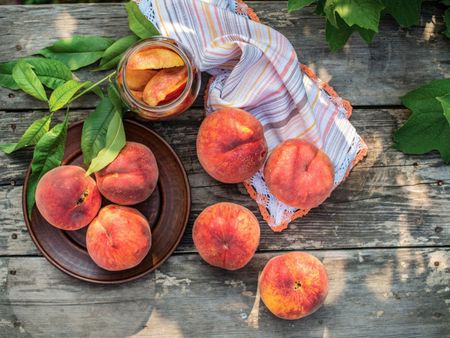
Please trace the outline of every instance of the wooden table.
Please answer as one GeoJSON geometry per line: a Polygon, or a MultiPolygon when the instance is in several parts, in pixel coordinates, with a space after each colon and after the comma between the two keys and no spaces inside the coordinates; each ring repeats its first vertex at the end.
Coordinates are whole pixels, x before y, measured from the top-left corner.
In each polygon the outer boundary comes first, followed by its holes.
{"type": "MultiPolygon", "coordinates": [[[[407,156],[393,149],[391,138],[393,131],[404,123],[410,113],[400,105],[400,96],[428,80],[450,76],[450,41],[441,35],[443,8],[435,3],[425,2],[420,25],[409,30],[400,29],[390,18],[383,19],[380,32],[369,47],[355,36],[341,52],[331,53],[325,43],[323,18],[314,16],[310,8],[288,15],[286,1],[249,1],[263,22],[284,33],[296,48],[301,61],[307,64],[354,105],[352,122],[370,147],[368,157],[355,168],[346,182],[339,186],[327,201],[281,233],[273,233],[261,218],[256,206],[241,185],[225,185],[212,180],[200,167],[195,150],[195,137],[202,118],[201,100],[188,113],[171,121],[147,124],[172,145],[181,158],[188,173],[192,192],[192,212],[186,233],[176,252],[161,268],[138,281],[116,286],[98,286],[79,281],[60,272],[43,258],[32,242],[24,223],[21,206],[23,178],[32,153],[28,150],[8,157],[0,153],[0,337],[11,337],[301,337],[450,337],[450,170],[436,154],[421,156],[407,156]],[[283,321],[272,316],[259,299],[257,287],[258,274],[269,258],[289,250],[305,250],[319,257],[325,263],[330,279],[330,291],[324,307],[309,317],[298,321],[283,321]],[[196,253],[191,236],[192,222],[203,208],[218,201],[233,201],[248,207],[257,214],[261,222],[261,241],[258,252],[248,266],[237,272],[225,272],[206,265],[196,253]]],[[[0,6],[0,61],[27,55],[62,37],[78,34],[94,34],[115,37],[128,33],[126,14],[121,4],[82,4],[76,5],[22,6],[0,6]]],[[[12,142],[19,137],[31,120],[44,114],[44,106],[23,93],[0,89],[0,142],[12,142]]],[[[96,98],[92,96],[77,102],[71,120],[81,120],[95,106],[96,98]]],[[[82,70],[79,78],[92,79],[101,75],[82,70]]]]}

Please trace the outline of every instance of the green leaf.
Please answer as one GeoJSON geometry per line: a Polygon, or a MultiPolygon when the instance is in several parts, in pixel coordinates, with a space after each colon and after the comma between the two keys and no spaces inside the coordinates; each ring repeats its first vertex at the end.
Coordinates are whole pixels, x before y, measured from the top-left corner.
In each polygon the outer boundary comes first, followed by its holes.
{"type": "Polygon", "coordinates": [[[442,0],[441,3],[447,6],[450,6],[450,0],[442,0]]]}
{"type": "Polygon", "coordinates": [[[53,91],[50,97],[49,102],[49,107],[51,112],[58,110],[65,106],[73,97],[79,90],[89,84],[89,82],[80,83],[74,80],[69,80],[64,84],[53,91]]]}
{"type": "Polygon", "coordinates": [[[99,103],[94,111],[90,113],[83,123],[81,142],[81,147],[83,155],[84,164],[89,165],[94,157],[95,158],[100,150],[105,147],[106,141],[106,135],[111,119],[116,111],[112,102],[108,97],[104,97],[99,103]]]}
{"type": "Polygon", "coordinates": [[[450,127],[450,93],[444,96],[436,97],[437,100],[441,103],[443,111],[443,113],[450,127]]]}
{"type": "Polygon", "coordinates": [[[114,42],[111,46],[106,49],[102,58],[100,62],[100,67],[95,70],[106,70],[111,69],[117,66],[123,54],[128,48],[140,39],[135,35],[130,35],[125,37],[121,38],[114,42]]]}
{"type": "Polygon", "coordinates": [[[12,71],[15,65],[21,60],[28,63],[34,67],[34,71],[43,84],[50,89],[54,89],[73,78],[73,75],[69,68],[62,62],[55,60],[38,57],[30,57],[21,59],[0,63],[0,86],[15,90],[19,89],[19,87],[15,82],[12,76],[12,71]]]}
{"type": "Polygon", "coordinates": [[[450,38],[450,8],[449,8],[445,11],[444,16],[444,20],[446,25],[446,29],[444,34],[445,34],[447,38],[450,38]]]}
{"type": "Polygon", "coordinates": [[[13,152],[32,145],[35,145],[40,139],[49,129],[50,124],[52,116],[52,114],[48,114],[50,115],[46,115],[39,119],[34,121],[27,129],[18,141],[17,143],[0,144],[0,148],[4,153],[9,154],[13,152]]]}
{"type": "Polygon", "coordinates": [[[67,133],[68,117],[67,113],[64,122],[58,124],[42,136],[42,137],[37,143],[33,154],[33,158],[31,166],[31,174],[28,182],[27,199],[27,206],[30,218],[35,201],[35,193],[38,181],[40,180],[42,176],[50,170],[60,165],[63,158],[67,133]]]}
{"type": "Polygon", "coordinates": [[[128,22],[130,30],[137,35],[141,39],[150,37],[155,35],[159,35],[158,31],[153,25],[142,13],[139,8],[137,4],[131,1],[125,4],[126,10],[128,14],[128,22]]]}
{"type": "Polygon", "coordinates": [[[309,5],[316,1],[317,0],[289,0],[288,3],[288,11],[291,12],[300,9],[309,5]]]}
{"type": "Polygon", "coordinates": [[[328,20],[336,27],[338,27],[336,16],[336,12],[345,22],[349,26],[357,25],[362,28],[369,29],[378,33],[378,28],[381,11],[384,7],[380,0],[327,0],[324,7],[324,11],[328,20]]]}
{"type": "Polygon", "coordinates": [[[117,87],[114,83],[110,83],[108,86],[108,95],[111,101],[117,112],[122,116],[123,116],[124,105],[117,87]]]}
{"type": "Polygon", "coordinates": [[[115,41],[108,38],[97,36],[74,36],[72,37],[59,40],[52,45],[37,52],[37,53],[51,59],[55,59],[60,61],[67,65],[71,70],[75,70],[93,63],[100,59],[103,55],[105,50],[115,41]]]}
{"type": "Polygon", "coordinates": [[[12,75],[14,80],[20,88],[25,92],[42,101],[48,101],[47,96],[44,88],[41,82],[33,70],[33,66],[26,62],[21,59],[14,67],[12,71],[12,75]]]}
{"type": "Polygon", "coordinates": [[[450,91],[450,79],[442,79],[440,80],[434,80],[412,91],[411,91],[401,98],[402,104],[408,108],[413,111],[420,111],[424,112],[433,111],[441,111],[442,107],[440,103],[435,97],[447,95],[450,91]]]}
{"type": "Polygon", "coordinates": [[[371,43],[376,33],[375,31],[370,30],[358,27],[359,26],[354,26],[363,40],[365,40],[366,43],[371,43]]]}
{"type": "Polygon", "coordinates": [[[419,22],[421,9],[422,0],[383,0],[385,7],[385,12],[389,14],[394,17],[398,24],[403,27],[410,27],[417,24],[419,22]]]}
{"type": "Polygon", "coordinates": [[[353,28],[348,26],[344,21],[337,16],[337,21],[339,26],[338,28],[330,23],[327,19],[326,22],[326,28],[325,32],[327,41],[332,52],[343,47],[354,30],[353,28]]]}
{"type": "Polygon", "coordinates": [[[317,3],[316,8],[313,13],[313,14],[321,16],[325,16],[326,15],[324,11],[325,1],[327,0],[318,0],[317,3]]]}
{"type": "Polygon", "coordinates": [[[446,163],[450,162],[450,126],[447,122],[441,110],[435,111],[431,110],[427,112],[413,112],[411,116],[405,124],[398,130],[394,134],[394,144],[397,149],[407,154],[423,154],[437,149],[446,163]]]}
{"type": "Polygon", "coordinates": [[[102,169],[105,167],[115,159],[125,145],[126,141],[125,132],[121,116],[117,111],[115,111],[111,120],[108,127],[106,135],[106,143],[104,148],[100,150],[96,157],[92,161],[87,171],[86,175],[89,175],[102,169]]]}

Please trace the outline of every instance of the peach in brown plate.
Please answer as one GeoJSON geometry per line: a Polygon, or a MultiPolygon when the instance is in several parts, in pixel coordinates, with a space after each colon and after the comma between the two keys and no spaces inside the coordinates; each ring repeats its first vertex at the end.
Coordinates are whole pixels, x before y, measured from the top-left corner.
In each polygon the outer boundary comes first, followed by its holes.
{"type": "MultiPolygon", "coordinates": [[[[149,251],[143,246],[144,257],[139,257],[139,264],[131,268],[120,271],[112,271],[99,267],[88,254],[86,242],[86,235],[87,227],[77,230],[66,230],[60,229],[48,223],[40,213],[37,207],[33,208],[30,219],[26,205],[26,196],[30,172],[29,168],[25,180],[23,194],[23,211],[28,229],[35,244],[46,258],[59,269],[68,274],[81,280],[103,284],[111,284],[120,283],[136,279],[154,270],[166,260],[176,248],[185,230],[190,210],[190,192],[187,177],[180,160],[168,144],[154,132],[136,122],[125,120],[124,123],[127,141],[144,144],[154,153],[159,171],[159,177],[155,188],[148,198],[132,207],[138,210],[138,214],[143,216],[151,228],[151,246],[149,251]]],[[[82,122],[73,125],[69,128],[63,164],[83,167],[83,161],[80,146],[82,122]]],[[[104,198],[101,203],[103,207],[112,203],[104,198]]]]}

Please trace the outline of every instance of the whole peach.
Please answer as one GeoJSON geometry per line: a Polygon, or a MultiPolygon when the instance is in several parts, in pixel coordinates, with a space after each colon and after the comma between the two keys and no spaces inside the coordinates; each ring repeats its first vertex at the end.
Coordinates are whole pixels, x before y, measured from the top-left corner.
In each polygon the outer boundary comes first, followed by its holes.
{"type": "Polygon", "coordinates": [[[89,224],[96,215],[101,206],[101,197],[94,179],[88,176],[83,168],[72,165],[64,165],[55,168],[46,173],[38,182],[35,195],[36,205],[41,214],[51,225],[64,230],[77,230],[89,224]]]}
{"type": "Polygon", "coordinates": [[[264,178],[269,190],[277,199],[290,206],[303,209],[310,209],[319,205],[331,194],[334,182],[334,168],[332,163],[326,154],[311,143],[300,139],[290,139],[278,145],[272,152],[265,165],[264,172],[264,178]]]}
{"type": "Polygon", "coordinates": [[[244,110],[233,108],[223,108],[211,114],[205,118],[200,127],[197,138],[197,153],[200,163],[207,173],[217,180],[224,183],[238,183],[250,178],[258,171],[263,164],[267,153],[267,147],[261,123],[252,115],[244,110]]]}
{"type": "Polygon", "coordinates": [[[138,265],[145,257],[149,251],[151,246],[151,231],[147,220],[139,211],[133,208],[115,205],[108,205],[100,210],[99,214],[91,223],[88,228],[86,236],[86,243],[88,252],[90,256],[97,265],[106,270],[112,271],[116,271],[128,269],[138,265]]]}
{"type": "Polygon", "coordinates": [[[200,255],[208,264],[228,270],[235,270],[244,267],[252,258],[257,248],[260,238],[260,231],[259,222],[251,211],[244,207],[233,203],[222,202],[210,206],[203,210],[194,222],[193,233],[193,238],[194,244],[200,255]]]}
{"type": "Polygon", "coordinates": [[[293,320],[301,318],[309,315],[315,311],[323,304],[328,292],[328,279],[326,271],[322,263],[315,257],[307,253],[301,252],[293,252],[277,256],[269,260],[262,272],[259,279],[259,287],[261,298],[268,309],[276,316],[283,319],[293,320]]]}
{"type": "Polygon", "coordinates": [[[158,180],[159,173],[157,163],[154,154],[149,148],[142,144],[134,142],[127,142],[125,146],[113,162],[95,174],[99,190],[104,197],[114,203],[122,205],[131,205],[139,203],[145,200],[151,195],[155,188],[158,180]]]}

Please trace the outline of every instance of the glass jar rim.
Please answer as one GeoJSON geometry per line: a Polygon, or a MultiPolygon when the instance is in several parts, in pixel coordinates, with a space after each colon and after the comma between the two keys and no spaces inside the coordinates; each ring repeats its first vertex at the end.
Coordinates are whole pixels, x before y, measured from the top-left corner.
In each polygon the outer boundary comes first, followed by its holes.
{"type": "Polygon", "coordinates": [[[141,109],[158,113],[162,113],[175,107],[184,101],[188,95],[192,86],[194,76],[191,62],[193,62],[191,55],[181,43],[172,38],[163,36],[153,36],[136,42],[123,56],[119,63],[118,67],[119,71],[118,75],[121,76],[123,84],[123,90],[128,99],[136,106],[141,109]],[[141,49],[152,45],[155,46],[161,46],[175,51],[182,59],[186,67],[188,78],[183,92],[174,100],[166,104],[158,106],[150,106],[135,98],[130,91],[126,82],[126,69],[129,57],[141,49]]]}

